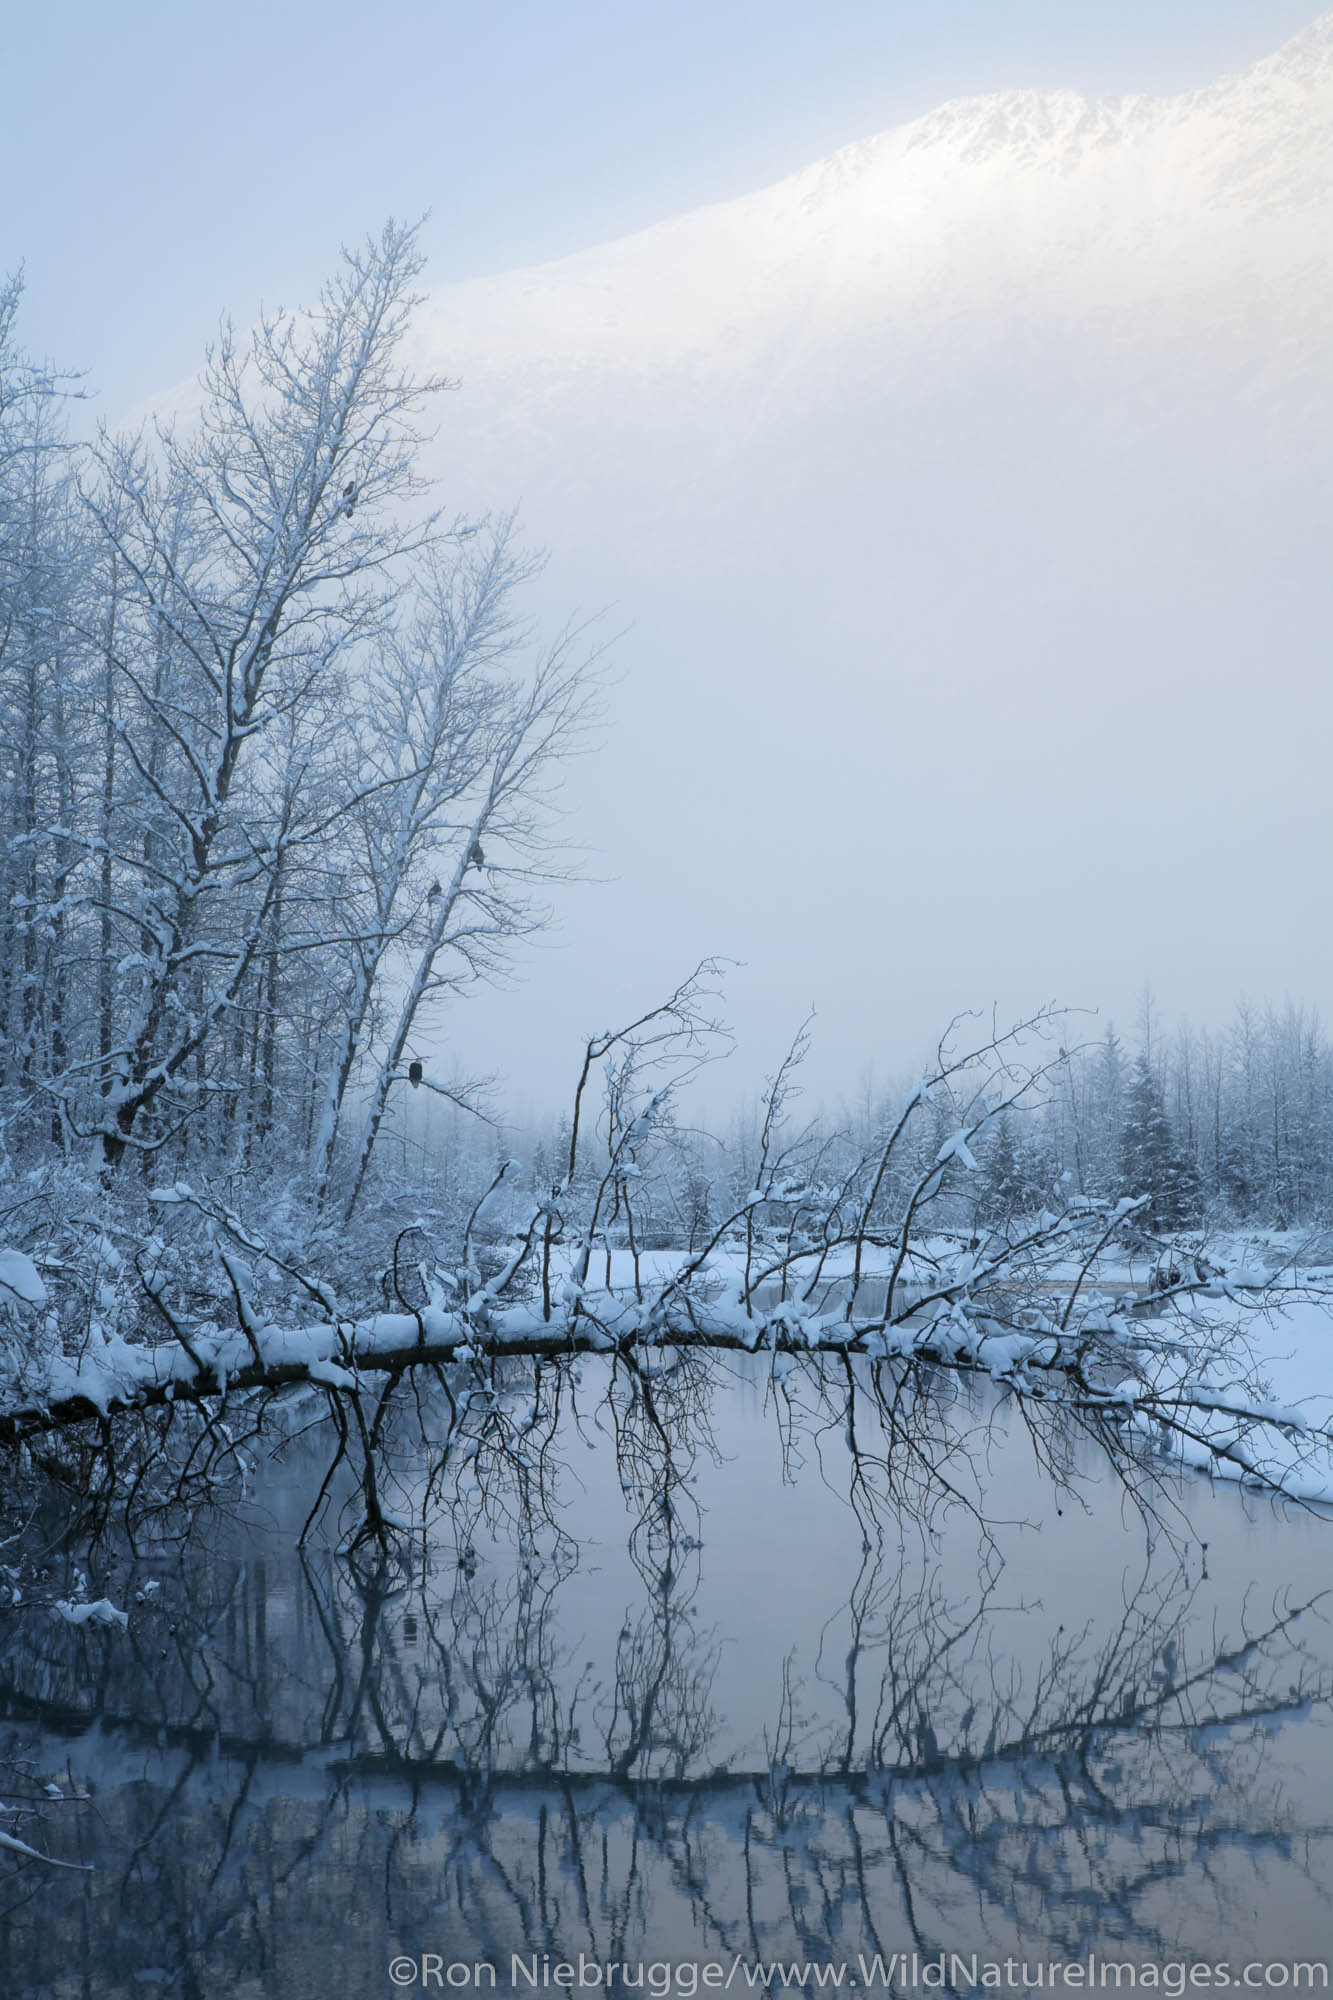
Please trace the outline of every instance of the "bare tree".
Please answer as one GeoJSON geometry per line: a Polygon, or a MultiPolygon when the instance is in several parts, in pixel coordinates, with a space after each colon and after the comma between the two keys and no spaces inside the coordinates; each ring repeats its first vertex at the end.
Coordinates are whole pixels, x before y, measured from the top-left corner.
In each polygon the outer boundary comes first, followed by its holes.
{"type": "MultiPolygon", "coordinates": [[[[128,1003],[111,1054],[92,1063],[94,1132],[110,1167],[130,1148],[154,1147],[192,1111],[191,1066],[203,1053],[259,961],[287,855],[320,835],[320,808],[307,797],[307,778],[349,659],[385,628],[402,562],[430,533],[397,520],[389,510],[419,493],[413,460],[421,401],[439,383],[415,381],[396,364],[420,261],[412,232],[391,226],[363,252],[349,255],[313,315],[265,318],[246,348],[226,329],[203,380],[199,420],[189,432],[160,426],[154,441],[104,439],[86,502],[122,579],[124,599],[115,632],[103,640],[117,692],[116,739],[132,783],[120,800],[113,837],[112,924],[133,960],[128,1003]]],[[[84,1077],[61,1079],[71,1123],[77,1118],[84,1077]]]]}
{"type": "Polygon", "coordinates": [[[355,1050],[362,1042],[369,1003],[387,949],[397,943],[404,974],[366,1095],[343,1217],[350,1219],[361,1194],[394,1083],[402,1080],[408,1043],[435,1002],[499,971],[515,944],[547,920],[532,891],[564,873],[549,832],[550,802],[566,762],[580,746],[591,716],[591,664],[572,633],[539,655],[526,682],[503,670],[530,634],[517,622],[511,597],[537,566],[513,548],[512,524],[506,521],[450,563],[433,562],[423,579],[414,618],[388,645],[370,719],[385,779],[361,825],[371,923],[358,940],[352,990],[341,1011],[345,1027],[321,1118],[320,1185],[326,1187],[355,1050]]]}
{"type": "MultiPolygon", "coordinates": [[[[377,1443],[400,1390],[419,1371],[458,1370],[449,1435],[453,1460],[473,1478],[479,1458],[513,1459],[521,1483],[558,1406],[570,1356],[604,1356],[606,1413],[629,1487],[652,1495],[644,1533],[676,1533],[714,1369],[729,1355],[766,1357],[779,1429],[792,1442],[840,1429],[853,1440],[850,1497],[867,1524],[905,1508],[924,1517],[941,1500],[985,1514],[985,1445],[995,1410],[1016,1411],[1042,1468],[1059,1486],[1074,1482],[1079,1451],[1091,1444],[1151,1513],[1171,1479],[1196,1466],[1299,1500],[1327,1492],[1333,1436],[1323,1419],[1273,1402],[1250,1340],[1250,1324],[1295,1295],[1169,1242],[1156,1250],[1141,1223],[1148,1196],[1107,1201],[1076,1195],[1034,1214],[1008,1213],[960,1231],[949,1217],[976,1213],[964,1190],[986,1129],[1061,1079],[1066,1054],[1042,1055],[1059,1022],[1048,1012],[970,1041],[946,1036],[934,1067],[868,1150],[848,1155],[814,1133],[787,1143],[776,1111],[761,1151],[760,1183],[719,1219],[705,1243],[645,1273],[633,1248],[634,1173],[680,1082],[706,1054],[712,1026],[707,969],[623,1030],[590,1040],[579,1080],[562,1180],[534,1201],[486,1272],[472,1253],[472,1230],[405,1265],[394,1250],[389,1312],[340,1308],[338,1267],[312,1266],[219,1197],[188,1187],[158,1191],[156,1214],[217,1251],[215,1290],[197,1258],[139,1260],[143,1345],[100,1346],[0,1412],[0,1443],[28,1446],[89,1430],[94,1450],[119,1428],[127,1464],[146,1450],[165,1465],[159,1423],[212,1426],[212,1401],[266,1403],[295,1384],[321,1386],[361,1485],[366,1535],[390,1531],[402,1510],[385,1499],[386,1469],[377,1443]],[[629,1270],[597,1254],[616,1204],[628,1205],[629,1270]],[[956,1396],[970,1382],[986,1391],[972,1427],[957,1431],[956,1396]],[[285,1322],[263,1301],[266,1270],[289,1289],[285,1322]],[[606,1096],[600,1120],[587,1099],[598,1067],[606,1096]],[[755,1210],[771,1209],[775,1222],[752,1231],[755,1210]],[[602,1167],[587,1172],[582,1155],[601,1149],[602,1167]]],[[[792,1091],[787,1064],[772,1084],[778,1103],[792,1091]]],[[[96,1490],[114,1495],[118,1483],[104,1472],[96,1490]]]]}

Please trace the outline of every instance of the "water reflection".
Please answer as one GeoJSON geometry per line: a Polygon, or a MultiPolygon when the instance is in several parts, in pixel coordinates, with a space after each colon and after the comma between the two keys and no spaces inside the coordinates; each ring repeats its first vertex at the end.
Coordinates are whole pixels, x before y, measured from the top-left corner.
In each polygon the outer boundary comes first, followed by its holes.
{"type": "MultiPolygon", "coordinates": [[[[716,1454],[693,1478],[701,1536],[629,1537],[636,1511],[615,1513],[616,1466],[588,1454],[577,1500],[545,1538],[462,1483],[428,1541],[297,1548],[294,1533],[325,1470],[309,1448],[270,1474],[244,1528],[200,1518],[185,1549],[145,1556],[100,1543],[84,1590],[129,1608],[129,1627],[67,1624],[49,1606],[74,1586],[55,1559],[5,1618],[0,1706],[5,1797],[35,1802],[24,1835],[87,1875],[7,1862],[0,1904],[12,1991],[300,1996],[384,1991],[395,1950],[495,1961],[505,1987],[510,1953],[610,1959],[817,1958],[946,1950],[1072,1957],[1093,1947],[1162,1958],[1320,1954],[1333,1857],[1327,1783],[1333,1649],[1318,1586],[1319,1526],[1244,1515],[1238,1495],[1197,1496],[1195,1540],[1150,1547],[1104,1491],[1089,1518],[988,1538],[964,1512],[933,1540],[867,1535],[816,1472],[790,1486],[752,1396],[733,1389],[712,1411],[716,1454]]],[[[998,1483],[1015,1518],[1037,1511],[1012,1443],[998,1483]]],[[[430,1485],[439,1463],[399,1438],[398,1483],[430,1485]]]]}

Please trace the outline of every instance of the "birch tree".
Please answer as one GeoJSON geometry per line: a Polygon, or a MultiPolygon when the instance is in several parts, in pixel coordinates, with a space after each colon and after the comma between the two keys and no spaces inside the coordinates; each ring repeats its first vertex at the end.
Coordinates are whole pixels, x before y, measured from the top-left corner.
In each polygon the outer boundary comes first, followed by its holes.
{"type": "MultiPolygon", "coordinates": [[[[117,693],[116,742],[134,782],[126,787],[111,839],[114,878],[110,916],[131,974],[115,1048],[93,1060],[92,1132],[110,1169],[131,1149],[155,1148],[197,1108],[200,1078],[191,1071],[259,961],[287,854],[321,835],[321,811],[307,797],[317,738],[352,656],[385,629],[405,558],[431,537],[391,511],[419,494],[414,458],[422,400],[440,383],[416,380],[397,363],[420,261],[412,232],[391,226],[361,253],[349,254],[312,314],[265,317],[248,343],[226,328],[203,377],[198,422],[189,430],[160,426],[153,439],[103,440],[86,503],[124,579],[125,605],[106,652],[117,693]]],[[[82,1094],[70,1078],[65,1103],[73,1119],[82,1094]]]]}
{"type": "Polygon", "coordinates": [[[418,583],[410,618],[385,637],[363,693],[363,791],[343,830],[350,839],[344,926],[349,965],[340,987],[329,1054],[324,1065],[314,1162],[318,1199],[325,1197],[341,1140],[350,1125],[356,1133],[346,1203],[349,1216],[360,1194],[394,1085],[405,1080],[404,1053],[433,1003],[497,972],[514,944],[546,920],[538,887],[562,874],[545,810],[564,761],[578,748],[591,713],[592,682],[574,634],[524,666],[532,638],[517,595],[539,567],[538,558],[518,548],[512,519],[470,527],[432,557],[418,583]],[[378,1002],[387,1005],[388,1021],[367,1064],[378,1002]],[[348,1094],[360,1063],[369,1095],[348,1094]]]}

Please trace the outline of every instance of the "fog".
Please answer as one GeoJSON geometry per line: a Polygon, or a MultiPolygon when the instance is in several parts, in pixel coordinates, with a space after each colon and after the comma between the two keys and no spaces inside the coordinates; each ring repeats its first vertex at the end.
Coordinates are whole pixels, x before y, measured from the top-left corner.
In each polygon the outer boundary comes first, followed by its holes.
{"type": "Polygon", "coordinates": [[[153,95],[175,146],[170,174],[130,128],[87,115],[33,193],[26,328],[106,392],[75,419],[167,404],[224,302],[244,325],[258,294],[312,292],[341,234],[434,201],[432,279],[415,358],[454,379],[428,459],[447,512],[518,511],[550,563],[531,605],[540,631],[587,619],[608,680],[599,740],[567,777],[564,827],[584,880],[553,891],[554,926],[517,967],[512,989],[456,1006],[437,1031],[441,1060],[501,1076],[515,1116],[553,1110],[583,1035],[655,999],[707,952],[726,955],[738,1054],[707,1086],[722,1109],[753,1088],[814,1006],[813,1091],[831,1099],[910,1069],[959,1007],[1017,1012],[1054,997],[1130,1026],[1148,980],[1164,1016],[1220,1022],[1239,995],[1329,1003],[1322,900],[1327,684],[1333,15],[1297,34],[1293,8],[1080,12],[1077,24],[1017,8],[998,40],[961,4],[921,22],[849,9],[814,46],[805,20],[779,9],[760,48],[737,10],[689,60],[646,24],[635,47],[576,9],[557,47],[518,11],[489,25],[418,21],[413,76],[342,111],[360,61],[348,19],[306,56],[285,29],[265,81],[229,51],[228,85],[180,138],[191,45],[130,35],[93,52],[127,107],[153,95]],[[223,103],[247,166],[216,186],[205,136],[223,103]],[[446,282],[602,238],[619,239],[505,276],[446,282]],[[866,138],[770,187],[764,179],[857,129],[866,138]],[[269,102],[300,73],[284,123],[269,102]]]}
{"type": "Polygon", "coordinates": [[[434,294],[420,344],[461,386],[443,405],[434,457],[449,506],[519,505],[528,532],[552,553],[539,596],[544,623],[601,610],[613,679],[598,753],[570,773],[568,830],[596,884],[559,894],[560,923],[514,992],[457,1015],[440,1039],[468,1065],[504,1069],[516,1102],[550,1102],[553,1053],[651,997],[707,951],[742,960],[729,985],[742,1052],[714,1086],[723,1099],[772,1066],[808,1006],[818,1013],[812,1084],[827,1097],[909,1067],[957,1008],[1063,1000],[1131,1024],[1146,979],[1165,1013],[1217,1023],[1240,995],[1328,1002],[1328,955],[1319,888],[1324,860],[1330,284],[1318,250],[1328,223],[1333,18],[1251,73],[1168,105],[1015,95],[950,110],[757,196],[545,269],[434,294]]]}

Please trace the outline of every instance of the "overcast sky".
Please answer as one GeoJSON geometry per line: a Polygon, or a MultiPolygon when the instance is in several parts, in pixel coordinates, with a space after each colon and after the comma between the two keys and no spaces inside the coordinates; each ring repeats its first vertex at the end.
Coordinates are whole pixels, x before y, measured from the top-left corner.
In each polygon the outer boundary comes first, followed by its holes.
{"type": "MultiPolygon", "coordinates": [[[[1078,378],[1047,392],[1065,357],[1014,346],[998,378],[983,351],[919,406],[887,407],[859,465],[859,409],[822,404],[814,376],[801,459],[779,429],[738,451],[705,494],[671,463],[643,397],[598,419],[625,446],[592,496],[571,500],[566,469],[583,448],[577,400],[532,447],[476,351],[453,426],[460,505],[522,503],[553,558],[546,612],[608,604],[624,629],[606,743],[577,783],[575,824],[605,885],[570,892],[561,935],[514,994],[469,1012],[463,1057],[512,1077],[518,1107],[550,1104],[551,1053],[648,998],[710,949],[745,959],[735,987],[745,1086],[772,1065],[810,1001],[825,1018],[816,1089],[836,1097],[866,1072],[899,1074],[953,1006],[1062,999],[1107,1009],[1128,1027],[1143,979],[1154,979],[1166,1009],[1220,1019],[1240,992],[1328,1000],[1326,896],[1310,858],[1325,852],[1326,567],[1311,505],[1326,460],[1309,384],[1269,407],[1253,359],[1287,352],[1291,330],[1261,295],[1244,380],[1210,409],[1175,407],[1170,344],[1152,349],[1173,430],[1132,442],[1145,411],[1133,353],[1116,390],[1124,438],[1111,438],[1078,378]],[[953,790],[932,798],[940,745],[953,790]]],[[[8,10],[0,146],[0,269],[26,264],[28,343],[87,374],[96,410],[113,421],[192,376],[218,317],[310,297],[345,240],[427,209],[428,281],[436,287],[564,255],[753,189],[956,97],[1018,85],[1169,95],[1254,63],[1310,23],[1312,0],[984,0],[560,4],[403,4],[61,5],[8,10]]],[[[716,432],[707,398],[693,407],[690,452],[716,432]]],[[[452,369],[447,308],[436,365],[452,369]]]]}
{"type": "Polygon", "coordinates": [[[0,45],[7,78],[0,127],[0,269],[26,263],[32,344],[87,372],[109,417],[191,374],[224,306],[243,322],[259,304],[303,298],[321,280],[340,241],[357,239],[384,219],[428,210],[433,284],[551,258],[767,183],[847,143],[925,112],[946,98],[1014,85],[1071,86],[1090,94],[1179,91],[1262,56],[1313,18],[1314,0],[892,0],[602,0],[379,0],[231,0],[224,8],[138,0],[11,0],[0,45]]]}

